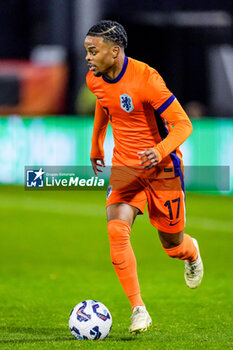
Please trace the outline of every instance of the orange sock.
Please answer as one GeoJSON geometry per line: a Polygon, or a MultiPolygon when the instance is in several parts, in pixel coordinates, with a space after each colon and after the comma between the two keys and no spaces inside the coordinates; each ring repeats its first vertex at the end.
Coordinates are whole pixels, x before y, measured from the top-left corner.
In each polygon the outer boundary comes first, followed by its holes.
{"type": "Polygon", "coordinates": [[[195,246],[192,239],[189,235],[185,234],[184,233],[184,238],[181,244],[173,248],[167,249],[163,248],[170,257],[179,259],[184,260],[186,260],[190,262],[195,262],[193,261],[197,260],[198,254],[197,248],[195,246]]]}
{"type": "Polygon", "coordinates": [[[108,222],[108,229],[110,244],[110,252],[113,266],[115,270],[121,284],[130,302],[132,310],[136,305],[144,305],[140,295],[140,290],[137,273],[137,268],[136,259],[132,247],[130,243],[130,233],[131,229],[127,222],[120,220],[112,220],[108,222]]]}

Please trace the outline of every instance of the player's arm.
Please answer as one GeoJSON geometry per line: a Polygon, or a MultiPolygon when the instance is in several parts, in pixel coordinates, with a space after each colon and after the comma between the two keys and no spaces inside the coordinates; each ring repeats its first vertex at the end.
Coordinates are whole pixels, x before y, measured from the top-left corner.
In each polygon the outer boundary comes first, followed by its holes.
{"type": "Polygon", "coordinates": [[[105,166],[104,159],[104,150],[103,146],[109,120],[108,116],[107,116],[97,99],[96,105],[95,112],[94,124],[92,138],[92,144],[90,157],[92,165],[94,171],[96,176],[98,176],[98,172],[102,172],[101,168],[99,167],[105,166]]]}
{"type": "Polygon", "coordinates": [[[147,88],[148,94],[148,101],[159,113],[163,120],[160,120],[161,124],[157,126],[159,127],[166,128],[163,123],[164,119],[165,120],[174,127],[172,129],[169,133],[155,148],[146,150],[142,152],[139,152],[139,158],[144,160],[141,161],[142,166],[145,162],[144,168],[150,168],[158,164],[164,158],[172,152],[178,147],[189,137],[193,130],[192,125],[187,115],[183,109],[180,104],[167,88],[162,78],[158,75],[157,76],[153,75],[150,80],[147,88]]]}
{"type": "Polygon", "coordinates": [[[175,99],[161,114],[161,117],[172,125],[173,127],[165,139],[160,142],[155,148],[155,150],[157,153],[160,161],[172,152],[178,147],[189,137],[193,130],[193,128],[190,120],[185,112],[179,102],[175,99]]]}

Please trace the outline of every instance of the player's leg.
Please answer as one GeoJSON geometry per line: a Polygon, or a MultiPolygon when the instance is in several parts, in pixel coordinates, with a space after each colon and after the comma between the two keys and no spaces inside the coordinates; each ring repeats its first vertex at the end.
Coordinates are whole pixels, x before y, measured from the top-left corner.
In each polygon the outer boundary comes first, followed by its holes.
{"type": "Polygon", "coordinates": [[[129,330],[132,333],[142,332],[147,330],[152,321],[146,309],[140,294],[140,290],[137,272],[137,267],[136,260],[130,241],[130,234],[132,225],[136,217],[140,211],[138,208],[125,203],[115,203],[108,206],[106,210],[107,211],[108,229],[110,244],[110,248],[112,263],[121,284],[130,303],[133,312],[131,325],[129,330]]]}
{"type": "Polygon", "coordinates": [[[200,284],[203,274],[203,265],[201,260],[197,241],[192,238],[188,235],[184,233],[185,221],[185,207],[184,194],[181,187],[180,177],[177,178],[158,180],[153,183],[153,189],[147,192],[148,204],[148,210],[151,223],[158,229],[159,235],[163,247],[169,257],[180,259],[185,261],[185,278],[187,285],[191,288],[195,288],[200,284]]]}
{"type": "Polygon", "coordinates": [[[181,232],[175,233],[168,233],[158,230],[160,240],[162,244],[163,249],[165,250],[169,257],[176,258],[183,260],[186,260],[191,263],[197,260],[198,254],[197,248],[196,248],[192,239],[189,235],[185,234],[183,230],[181,232]]]}
{"type": "Polygon", "coordinates": [[[141,298],[137,272],[136,260],[130,241],[130,234],[132,225],[139,211],[139,209],[125,203],[116,203],[106,207],[108,224],[107,223],[110,243],[110,251],[112,263],[121,284],[130,302],[132,310],[136,305],[144,305],[144,304],[141,298]]]}
{"type": "Polygon", "coordinates": [[[183,230],[177,233],[172,233],[174,234],[164,232],[160,230],[158,230],[159,237],[163,247],[167,249],[169,249],[177,246],[181,244],[183,240],[184,236],[184,232],[183,230]]]}
{"type": "Polygon", "coordinates": [[[107,220],[108,222],[112,220],[119,220],[126,221],[130,227],[131,228],[136,217],[139,214],[140,210],[136,207],[133,206],[126,203],[115,203],[110,205],[106,207],[107,220]]]}
{"type": "Polygon", "coordinates": [[[203,275],[203,264],[201,258],[197,241],[193,238],[186,234],[182,231],[177,233],[169,233],[163,232],[159,230],[158,232],[163,247],[169,257],[185,260],[185,281],[189,288],[194,288],[198,287],[201,282],[203,275]]]}
{"type": "Polygon", "coordinates": [[[139,213],[143,214],[147,199],[144,190],[144,184],[138,178],[138,173],[133,168],[121,166],[114,166],[111,170],[110,184],[107,193],[107,201],[106,203],[111,257],[114,268],[127,297],[128,297],[133,312],[131,325],[129,331],[135,333],[145,331],[151,323],[151,319],[146,309],[140,294],[140,290],[137,272],[137,268],[136,259],[130,241],[130,236],[131,228],[136,217],[139,213]]]}

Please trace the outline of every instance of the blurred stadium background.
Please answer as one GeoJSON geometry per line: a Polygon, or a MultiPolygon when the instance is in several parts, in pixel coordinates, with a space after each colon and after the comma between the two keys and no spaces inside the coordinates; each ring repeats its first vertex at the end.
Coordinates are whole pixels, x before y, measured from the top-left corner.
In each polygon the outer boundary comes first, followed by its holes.
{"type": "MultiPolygon", "coordinates": [[[[232,154],[233,148],[233,6],[231,1],[197,1],[190,3],[186,1],[159,1],[83,0],[5,0],[0,3],[0,183],[13,183],[22,184],[24,180],[23,165],[49,164],[54,165],[89,165],[90,140],[95,102],[95,97],[86,89],[85,78],[87,71],[83,41],[88,28],[99,19],[108,18],[120,21],[127,29],[129,40],[127,55],[148,63],[160,72],[170,89],[176,96],[194,121],[194,133],[183,147],[185,165],[230,166],[231,182],[233,178],[232,154]]],[[[109,149],[112,145],[111,130],[108,131],[105,148],[109,149]]],[[[111,153],[107,152],[108,156],[107,163],[110,163],[111,153]]],[[[221,184],[216,186],[221,190],[221,184]]]]}
{"type": "MultiPolygon", "coordinates": [[[[221,341],[228,341],[226,334],[232,303],[232,263],[231,254],[233,226],[232,215],[233,167],[233,3],[229,0],[198,0],[190,2],[183,0],[127,0],[0,0],[0,153],[1,241],[0,287],[2,312],[0,316],[3,346],[13,348],[15,339],[38,336],[31,329],[40,323],[41,329],[38,338],[54,333],[66,334],[67,327],[66,322],[71,307],[85,297],[82,288],[90,289],[90,282],[85,269],[93,280],[91,287],[95,292],[91,297],[102,298],[113,311],[113,316],[117,315],[117,307],[126,308],[126,300],[121,302],[122,292],[116,281],[108,259],[108,243],[105,235],[104,193],[36,193],[24,191],[24,166],[61,165],[65,166],[90,165],[89,158],[95,99],[85,86],[86,67],[83,41],[88,28],[100,19],[112,19],[121,22],[128,32],[129,40],[127,55],[146,62],[159,71],[170,89],[184,106],[194,125],[194,132],[182,147],[185,166],[211,166],[213,171],[197,181],[196,173],[191,170],[191,176],[187,176],[187,189],[195,191],[188,196],[188,230],[197,234],[202,246],[208,273],[203,290],[195,296],[194,307],[200,305],[203,324],[202,331],[192,325],[190,332],[186,328],[189,321],[187,311],[180,312],[187,342],[194,328],[204,348],[215,331],[216,348],[221,348],[221,341]],[[107,295],[105,285],[99,286],[95,268],[106,274],[106,284],[114,283],[112,297],[107,295]],[[89,245],[87,253],[78,251],[78,261],[74,246],[85,245],[86,239],[95,242],[94,246],[89,245]],[[212,321],[210,333],[206,332],[210,313],[212,321]],[[76,264],[79,270],[78,289],[73,281],[77,276],[76,264]],[[202,193],[214,189],[215,196],[202,193]],[[28,309],[35,311],[33,318],[27,313],[28,309]],[[47,333],[45,327],[57,327],[47,333]],[[229,181],[224,166],[230,171],[229,181]],[[215,253],[218,249],[219,253],[217,261],[215,253]],[[97,261],[95,246],[99,253],[97,261]],[[21,328],[15,327],[15,320],[21,328]]],[[[144,293],[155,297],[154,293],[159,293],[157,305],[165,292],[170,299],[169,290],[177,290],[182,300],[184,293],[175,278],[183,274],[175,267],[173,276],[168,274],[172,263],[164,258],[161,276],[153,274],[164,255],[158,247],[156,257],[150,243],[152,237],[143,239],[139,232],[145,229],[152,234],[153,228],[140,217],[135,225],[135,231],[138,235],[134,242],[136,252],[143,261],[145,248],[149,253],[147,260],[147,274],[143,269],[143,264],[139,267],[144,283],[144,293]],[[163,279],[165,274],[170,280],[170,288],[163,279]],[[151,288],[153,283],[164,291],[151,288]]],[[[112,135],[109,127],[105,143],[107,164],[111,164],[112,135]]],[[[176,324],[177,320],[168,308],[169,323],[176,324]]],[[[31,343],[25,344],[22,339],[22,349],[31,348],[31,343]]],[[[184,309],[192,304],[184,304],[184,309]]],[[[171,334],[171,347],[174,340],[171,334]]],[[[195,309],[190,307],[189,314],[195,309]]],[[[164,300],[163,310],[167,304],[164,300]]]]}

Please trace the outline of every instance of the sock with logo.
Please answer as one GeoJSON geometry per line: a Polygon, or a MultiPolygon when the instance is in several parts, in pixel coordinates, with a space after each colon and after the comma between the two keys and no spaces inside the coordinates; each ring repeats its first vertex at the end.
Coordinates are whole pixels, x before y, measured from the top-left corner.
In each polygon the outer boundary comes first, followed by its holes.
{"type": "Polygon", "coordinates": [[[122,220],[110,220],[108,223],[108,231],[110,243],[110,252],[112,263],[117,275],[126,295],[128,297],[132,310],[135,306],[144,305],[140,293],[140,289],[138,280],[136,259],[130,242],[130,233],[131,229],[127,222],[122,220]]]}

